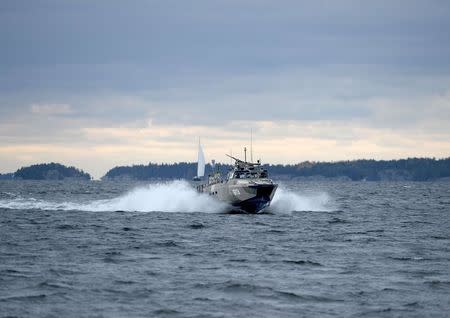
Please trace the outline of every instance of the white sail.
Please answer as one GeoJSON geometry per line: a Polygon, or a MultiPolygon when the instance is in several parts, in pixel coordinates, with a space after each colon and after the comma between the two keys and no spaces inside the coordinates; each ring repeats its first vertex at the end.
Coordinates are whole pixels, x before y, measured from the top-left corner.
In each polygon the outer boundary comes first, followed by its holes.
{"type": "Polygon", "coordinates": [[[200,143],[199,142],[198,157],[197,175],[197,177],[202,177],[204,176],[205,168],[205,159],[203,151],[200,143]]]}

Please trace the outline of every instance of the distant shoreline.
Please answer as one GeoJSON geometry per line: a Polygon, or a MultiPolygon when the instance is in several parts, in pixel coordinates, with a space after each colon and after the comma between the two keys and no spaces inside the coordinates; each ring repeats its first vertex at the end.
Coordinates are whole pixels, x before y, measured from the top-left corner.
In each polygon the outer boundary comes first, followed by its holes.
{"type": "MultiPolygon", "coordinates": [[[[329,162],[304,162],[296,164],[280,165],[265,165],[273,179],[280,180],[318,181],[323,180],[348,181],[450,181],[450,157],[445,159],[423,158],[413,158],[394,160],[360,160],[329,162]]],[[[196,174],[196,163],[179,162],[181,163],[163,164],[150,163],[146,165],[118,166],[109,170],[100,180],[118,181],[149,181],[182,179],[191,180],[196,174]]],[[[54,162],[45,164],[38,164],[20,168],[15,173],[0,174],[0,180],[62,180],[66,181],[75,180],[92,180],[91,175],[78,168],[65,166],[54,162]]],[[[232,166],[228,164],[216,164],[215,168],[225,174],[232,166]]],[[[212,173],[212,166],[207,163],[205,171],[206,175],[212,173]]]]}

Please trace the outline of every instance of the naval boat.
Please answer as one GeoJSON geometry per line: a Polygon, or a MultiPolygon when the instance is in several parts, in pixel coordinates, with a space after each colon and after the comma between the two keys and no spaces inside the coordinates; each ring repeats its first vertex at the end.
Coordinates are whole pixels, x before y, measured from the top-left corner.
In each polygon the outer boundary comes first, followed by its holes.
{"type": "Polygon", "coordinates": [[[244,161],[230,155],[226,155],[235,161],[234,165],[224,179],[219,171],[209,175],[206,183],[200,184],[196,187],[198,192],[207,194],[216,198],[228,204],[232,207],[232,211],[236,212],[257,213],[269,206],[278,186],[268,176],[268,172],[261,164],[259,159],[256,163],[244,161]]]}

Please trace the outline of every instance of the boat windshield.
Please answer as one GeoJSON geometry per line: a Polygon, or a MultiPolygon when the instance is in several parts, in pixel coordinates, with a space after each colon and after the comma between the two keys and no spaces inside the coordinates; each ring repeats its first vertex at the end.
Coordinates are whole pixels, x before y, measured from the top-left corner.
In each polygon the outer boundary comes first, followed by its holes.
{"type": "Polygon", "coordinates": [[[262,178],[266,178],[268,177],[267,172],[267,170],[263,169],[259,170],[251,170],[253,171],[247,170],[236,170],[231,176],[231,178],[239,179],[243,179],[262,178]]]}

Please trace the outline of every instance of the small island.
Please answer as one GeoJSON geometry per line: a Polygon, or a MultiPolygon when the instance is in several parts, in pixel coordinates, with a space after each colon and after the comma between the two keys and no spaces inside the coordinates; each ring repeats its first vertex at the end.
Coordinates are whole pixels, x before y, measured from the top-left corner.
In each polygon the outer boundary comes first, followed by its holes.
{"type": "Polygon", "coordinates": [[[28,167],[23,167],[17,170],[13,175],[13,179],[32,180],[92,180],[91,175],[83,171],[72,166],[68,167],[61,164],[51,162],[53,163],[40,164],[32,165],[28,167]]]}

